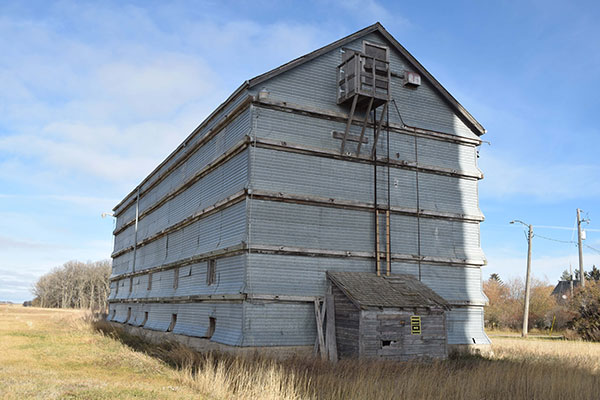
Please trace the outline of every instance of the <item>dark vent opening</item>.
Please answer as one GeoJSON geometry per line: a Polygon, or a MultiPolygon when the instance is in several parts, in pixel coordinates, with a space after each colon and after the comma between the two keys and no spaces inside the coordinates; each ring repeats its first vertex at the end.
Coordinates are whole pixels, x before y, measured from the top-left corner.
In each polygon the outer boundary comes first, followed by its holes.
{"type": "Polygon", "coordinates": [[[208,339],[211,339],[215,331],[216,327],[216,318],[214,317],[209,317],[209,327],[206,336],[204,336],[208,339]]]}
{"type": "Polygon", "coordinates": [[[171,318],[171,322],[167,330],[167,332],[172,332],[176,324],[177,320],[177,314],[172,314],[171,318]]]}
{"type": "Polygon", "coordinates": [[[382,340],[381,343],[381,347],[389,347],[391,345],[392,341],[390,340],[382,340]]]}
{"type": "Polygon", "coordinates": [[[144,318],[140,326],[143,327],[146,323],[147,322],[149,313],[147,312],[148,311],[144,312],[144,318]]]}

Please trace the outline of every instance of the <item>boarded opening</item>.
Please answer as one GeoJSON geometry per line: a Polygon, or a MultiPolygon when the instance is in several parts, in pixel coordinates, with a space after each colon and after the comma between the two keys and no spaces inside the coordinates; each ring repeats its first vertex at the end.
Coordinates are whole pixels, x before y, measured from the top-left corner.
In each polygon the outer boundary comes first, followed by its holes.
{"type": "Polygon", "coordinates": [[[209,259],[207,263],[207,274],[206,281],[207,285],[211,285],[215,283],[216,273],[216,259],[209,259]]]}
{"type": "Polygon", "coordinates": [[[178,288],[179,280],[179,268],[177,267],[175,268],[174,269],[174,275],[173,284],[173,288],[176,289],[178,288]]]}
{"type": "Polygon", "coordinates": [[[364,53],[369,57],[373,57],[377,59],[387,61],[389,60],[388,55],[388,49],[386,46],[365,41],[363,44],[364,53]]]}
{"type": "Polygon", "coordinates": [[[152,288],[152,273],[149,273],[148,276],[148,281],[147,290],[151,290],[152,288]]]}
{"type": "Polygon", "coordinates": [[[144,312],[144,318],[141,324],[140,325],[142,328],[145,325],[148,319],[149,314],[146,310],[146,312],[144,312]]]}
{"type": "Polygon", "coordinates": [[[209,317],[209,327],[207,332],[205,338],[210,339],[213,335],[215,331],[216,327],[216,318],[214,317],[209,317]]]}
{"type": "Polygon", "coordinates": [[[177,314],[172,314],[171,318],[171,322],[167,330],[167,332],[172,332],[176,324],[177,320],[177,314]]]}
{"type": "Polygon", "coordinates": [[[129,280],[129,293],[132,293],[133,283],[133,278],[132,276],[129,280]]]}

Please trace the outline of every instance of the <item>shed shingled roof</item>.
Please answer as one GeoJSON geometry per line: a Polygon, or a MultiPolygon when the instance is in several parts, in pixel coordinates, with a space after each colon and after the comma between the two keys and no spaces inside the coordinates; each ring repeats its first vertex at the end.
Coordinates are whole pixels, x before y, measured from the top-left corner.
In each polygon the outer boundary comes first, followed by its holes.
{"type": "Polygon", "coordinates": [[[378,276],[373,273],[328,271],[327,276],[352,302],[362,309],[377,307],[396,308],[413,308],[417,307],[450,309],[449,303],[427,286],[411,275],[397,274],[386,276],[378,276]]]}

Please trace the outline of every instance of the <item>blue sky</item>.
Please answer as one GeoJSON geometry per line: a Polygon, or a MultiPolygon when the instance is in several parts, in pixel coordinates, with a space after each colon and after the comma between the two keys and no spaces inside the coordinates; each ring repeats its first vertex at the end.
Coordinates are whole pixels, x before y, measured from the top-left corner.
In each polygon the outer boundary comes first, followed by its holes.
{"type": "MultiPolygon", "coordinates": [[[[585,244],[600,250],[600,138],[597,119],[600,108],[600,7],[594,2],[532,1],[451,1],[428,2],[331,0],[298,2],[258,1],[157,2],[0,1],[0,243],[0,300],[22,301],[31,298],[30,287],[40,275],[70,259],[93,260],[108,258],[112,249],[112,218],[100,219],[101,212],[108,211],[159,163],[220,103],[245,80],[380,20],[385,27],[488,129],[479,164],[486,177],[480,184],[480,206],[487,219],[481,226],[481,242],[490,264],[484,268],[484,277],[495,271],[505,278],[524,276],[527,244],[521,228],[507,224],[513,218],[541,226],[573,227],[578,206],[590,220],[585,244]]],[[[575,246],[535,237],[533,243],[533,275],[553,282],[569,264],[578,265],[575,246]]],[[[534,228],[537,234],[569,242],[574,236],[570,229],[534,228]]],[[[600,251],[584,248],[586,268],[600,264],[600,251]]]]}

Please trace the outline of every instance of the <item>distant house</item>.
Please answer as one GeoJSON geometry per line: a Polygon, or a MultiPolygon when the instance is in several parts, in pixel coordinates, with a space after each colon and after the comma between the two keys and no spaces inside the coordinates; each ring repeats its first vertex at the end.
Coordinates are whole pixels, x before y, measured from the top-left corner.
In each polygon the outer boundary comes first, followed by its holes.
{"type": "MultiPolygon", "coordinates": [[[[478,205],[478,181],[484,177],[477,164],[479,147],[485,129],[379,22],[245,82],[114,208],[115,227],[109,320],[149,330],[200,338],[233,350],[256,347],[302,347],[312,350],[318,334],[316,303],[327,294],[327,272],[355,272],[377,276],[412,275],[423,293],[434,292],[452,307],[443,311],[445,331],[437,340],[447,340],[449,348],[490,344],[483,328],[483,311],[487,300],[482,290],[481,267],[487,263],[481,247],[479,224],[485,219],[478,205]]],[[[433,308],[421,303],[423,336],[430,336],[427,320],[442,318],[433,308]]],[[[391,354],[395,346],[382,337],[376,343],[391,354]]],[[[401,314],[405,304],[393,304],[401,314]]]]}
{"type": "MultiPolygon", "coordinates": [[[[571,281],[562,280],[558,282],[558,283],[553,290],[551,294],[556,297],[557,301],[562,302],[566,300],[567,298],[571,297],[571,281]]],[[[573,290],[581,285],[579,280],[573,280],[573,290]]]]}

